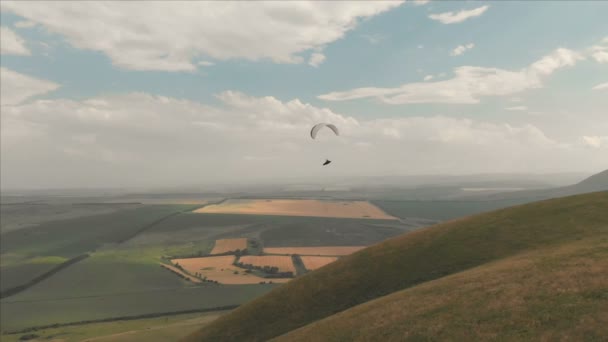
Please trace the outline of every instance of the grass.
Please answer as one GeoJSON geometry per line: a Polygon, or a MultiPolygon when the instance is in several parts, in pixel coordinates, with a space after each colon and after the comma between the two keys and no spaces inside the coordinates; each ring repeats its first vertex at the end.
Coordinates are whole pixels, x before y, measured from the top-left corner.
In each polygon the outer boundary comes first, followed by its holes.
{"type": "Polygon", "coordinates": [[[587,238],[604,237],[608,232],[608,192],[600,192],[533,203],[451,221],[402,235],[358,252],[283,285],[224,316],[192,336],[190,340],[207,341],[258,341],[272,338],[371,300],[427,282],[521,253],[587,238]]]}
{"type": "Polygon", "coordinates": [[[608,236],[600,238],[590,238],[521,254],[403,290],[352,308],[279,337],[275,341],[367,341],[377,339],[386,341],[447,340],[462,341],[499,340],[571,340],[602,341],[608,334],[608,236]]]}
{"type": "MultiPolygon", "coordinates": [[[[117,321],[113,322],[93,323],[89,324],[37,330],[33,333],[39,336],[37,340],[48,340],[59,339],[64,342],[89,341],[109,342],[128,341],[163,341],[176,340],[185,336],[201,326],[214,320],[228,311],[219,311],[217,312],[186,314],[144,319],[117,321]]],[[[21,336],[26,334],[1,335],[2,342],[17,342],[21,336]]]]}

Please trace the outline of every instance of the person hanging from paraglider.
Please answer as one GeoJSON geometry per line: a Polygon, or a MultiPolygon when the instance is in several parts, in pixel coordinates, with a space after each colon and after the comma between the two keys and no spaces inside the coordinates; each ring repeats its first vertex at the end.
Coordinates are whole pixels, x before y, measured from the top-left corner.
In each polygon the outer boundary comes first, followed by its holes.
{"type": "MultiPolygon", "coordinates": [[[[332,130],[335,134],[339,136],[339,132],[337,127],[335,125],[326,123],[320,123],[313,126],[310,133],[312,139],[315,139],[317,135],[318,131],[324,127],[326,127],[332,130]]],[[[326,161],[321,166],[325,166],[331,163],[330,159],[326,159],[326,161]]]]}

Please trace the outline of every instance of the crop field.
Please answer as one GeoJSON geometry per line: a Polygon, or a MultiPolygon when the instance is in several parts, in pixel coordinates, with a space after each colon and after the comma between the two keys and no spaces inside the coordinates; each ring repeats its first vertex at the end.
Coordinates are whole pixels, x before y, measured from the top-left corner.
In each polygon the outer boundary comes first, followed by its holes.
{"type": "Polygon", "coordinates": [[[61,261],[86,253],[91,252],[105,245],[119,243],[134,235],[139,231],[153,225],[157,221],[184,208],[179,206],[148,206],[117,211],[109,214],[97,215],[49,222],[35,226],[7,232],[3,234],[0,243],[0,274],[2,290],[26,283],[37,276],[50,270],[58,265],[61,261]]]}
{"type": "MultiPolygon", "coordinates": [[[[38,336],[37,341],[45,340],[58,342],[57,337],[61,337],[60,342],[77,342],[81,341],[94,342],[135,342],[144,341],[149,342],[174,341],[186,336],[190,333],[204,325],[216,319],[229,311],[212,311],[214,312],[181,314],[151,318],[94,323],[79,325],[41,329],[34,332],[38,336]]],[[[19,342],[24,333],[17,334],[3,335],[0,338],[1,342],[19,342]]]]}
{"type": "Polygon", "coordinates": [[[279,272],[291,272],[295,275],[296,271],[290,256],[272,256],[266,255],[264,256],[243,256],[238,260],[244,264],[251,264],[255,266],[264,266],[277,267],[279,270],[279,272]]]}
{"type": "MultiPolygon", "coordinates": [[[[35,326],[44,326],[54,324],[121,317],[136,316],[147,314],[168,313],[191,310],[209,309],[228,306],[238,305],[257,297],[269,291],[277,285],[270,284],[234,285],[212,285],[196,286],[167,289],[140,291],[135,290],[131,292],[85,296],[71,296],[38,298],[26,297],[19,294],[2,300],[0,307],[0,323],[3,332],[13,331],[35,326]]],[[[157,269],[178,280],[179,278],[156,265],[157,269]]]]}
{"type": "Polygon", "coordinates": [[[366,201],[343,201],[309,200],[305,199],[301,200],[272,199],[262,200],[232,199],[216,205],[209,205],[194,211],[196,213],[222,213],[258,215],[301,216],[323,217],[373,219],[380,219],[393,220],[396,218],[387,214],[374,205],[366,201]]]}
{"type": "Polygon", "coordinates": [[[331,263],[337,260],[337,257],[317,256],[302,256],[301,258],[304,265],[307,270],[312,271],[331,263]]]}
{"type": "Polygon", "coordinates": [[[215,245],[213,249],[210,254],[218,254],[240,250],[241,251],[247,249],[247,238],[238,238],[236,239],[219,239],[215,241],[215,245]]]}
{"type": "MultiPolygon", "coordinates": [[[[171,260],[173,264],[177,263],[190,274],[200,273],[209,280],[217,281],[221,284],[239,285],[240,284],[258,284],[261,282],[268,282],[269,280],[246,272],[243,269],[233,265],[233,263],[236,257],[231,255],[226,256],[221,256],[194,258],[176,259],[171,260]]],[[[282,282],[284,279],[271,279],[273,283],[282,282]]]]}
{"type": "Polygon", "coordinates": [[[358,251],[366,247],[367,246],[320,246],[318,247],[274,247],[264,248],[264,253],[269,254],[276,254],[289,255],[296,254],[301,255],[324,256],[339,256],[348,255],[358,251]]]}
{"type": "Polygon", "coordinates": [[[203,282],[199,279],[195,277],[191,276],[174,266],[164,264],[160,264],[160,266],[174,273],[178,274],[182,276],[189,281],[193,282],[194,283],[199,283],[203,282]]]}

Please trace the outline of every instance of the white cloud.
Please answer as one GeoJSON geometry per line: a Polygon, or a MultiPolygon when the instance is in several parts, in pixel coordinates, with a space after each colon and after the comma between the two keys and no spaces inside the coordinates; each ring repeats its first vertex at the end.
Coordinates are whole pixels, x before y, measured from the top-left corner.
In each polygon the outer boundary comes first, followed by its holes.
{"type": "Polygon", "coordinates": [[[62,99],[43,100],[2,108],[2,186],[117,186],[155,185],[179,182],[220,182],[262,175],[275,178],[283,176],[321,177],[327,172],[318,166],[327,157],[336,157],[333,172],[345,176],[352,174],[419,173],[440,171],[444,173],[521,171],[521,165],[526,165],[528,171],[545,171],[564,164],[586,167],[593,164],[592,149],[568,151],[533,124],[514,125],[440,116],[375,119],[358,119],[297,100],[283,101],[271,96],[254,97],[238,92],[228,91],[217,95],[221,104],[212,106],[192,101],[138,93],[97,97],[78,101],[62,99]],[[314,142],[308,135],[310,127],[316,122],[333,122],[341,128],[341,137],[323,133],[314,142]]]}
{"type": "Polygon", "coordinates": [[[444,24],[450,24],[459,23],[467,20],[471,18],[480,16],[489,8],[488,4],[471,10],[464,10],[457,12],[448,12],[437,14],[433,14],[429,15],[429,18],[440,22],[444,24]]]}
{"type": "Polygon", "coordinates": [[[36,23],[32,21],[24,20],[25,21],[20,21],[16,22],[14,26],[18,28],[31,28],[36,26],[36,23]]]}
{"type": "Polygon", "coordinates": [[[524,111],[528,110],[528,107],[524,106],[512,106],[514,107],[509,107],[505,108],[506,110],[513,111],[524,111]]]}
{"type": "Polygon", "coordinates": [[[0,77],[2,85],[0,89],[0,102],[2,106],[12,105],[16,105],[33,96],[43,94],[57,89],[60,85],[49,81],[39,79],[22,74],[0,66],[0,77]]]}
{"type": "Polygon", "coordinates": [[[583,136],[582,139],[583,143],[587,146],[594,148],[608,147],[608,136],[583,136]]]}
{"type": "Polygon", "coordinates": [[[373,87],[361,88],[340,92],[334,92],[318,96],[320,99],[332,101],[343,101],[364,98],[375,97],[388,104],[427,103],[451,103],[470,104],[479,103],[481,97],[490,96],[501,96],[514,94],[530,89],[542,87],[543,78],[548,76],[560,68],[571,66],[583,58],[579,53],[571,50],[560,48],[523,69],[515,71],[493,68],[469,66],[458,67],[454,69],[454,77],[443,81],[408,83],[396,88],[377,88],[373,87]]]}
{"type": "Polygon", "coordinates": [[[608,63],[608,37],[605,37],[599,45],[592,46],[590,49],[590,55],[591,55],[593,59],[600,63],[608,63]]]}
{"type": "Polygon", "coordinates": [[[324,54],[316,52],[312,54],[311,55],[308,64],[314,67],[318,67],[320,64],[324,62],[326,58],[324,54]]]}
{"type": "Polygon", "coordinates": [[[608,82],[600,84],[599,84],[593,87],[592,90],[608,90],[608,82]]]}
{"type": "Polygon", "coordinates": [[[427,75],[424,77],[424,81],[429,81],[433,79],[435,77],[432,75],[427,75]]]}
{"type": "Polygon", "coordinates": [[[215,63],[208,61],[202,60],[197,63],[197,64],[203,66],[213,66],[215,63]]]}
{"type": "Polygon", "coordinates": [[[18,35],[12,30],[6,27],[2,26],[0,29],[0,54],[7,55],[31,55],[31,53],[25,45],[25,41],[18,35]]]}
{"type": "Polygon", "coordinates": [[[470,43],[465,45],[460,45],[453,49],[450,53],[451,56],[457,56],[461,55],[468,50],[472,49],[474,47],[474,43],[470,43]]]}
{"type": "Polygon", "coordinates": [[[67,2],[3,1],[3,11],[9,11],[43,26],[50,31],[64,36],[70,44],[77,48],[104,52],[118,67],[137,70],[194,71],[193,59],[204,58],[223,60],[238,58],[250,60],[269,59],[277,63],[303,63],[302,53],[323,47],[341,38],[356,26],[358,19],[371,17],[400,5],[403,1],[357,1],[349,2],[337,1],[281,2],[277,1],[259,2],[185,2],[67,2]]]}

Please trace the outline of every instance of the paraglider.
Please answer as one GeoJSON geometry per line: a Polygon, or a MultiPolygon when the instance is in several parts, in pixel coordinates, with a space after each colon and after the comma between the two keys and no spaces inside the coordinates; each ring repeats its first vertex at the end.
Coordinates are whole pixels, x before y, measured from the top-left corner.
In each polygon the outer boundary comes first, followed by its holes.
{"type": "Polygon", "coordinates": [[[316,138],[317,134],[322,128],[326,127],[332,130],[337,136],[339,135],[339,131],[337,127],[335,125],[331,124],[324,123],[320,123],[313,126],[310,133],[311,137],[314,139],[316,138]]]}
{"type": "MultiPolygon", "coordinates": [[[[311,130],[310,133],[312,139],[315,139],[318,133],[322,128],[326,127],[328,128],[335,133],[336,136],[339,136],[339,131],[337,127],[335,125],[327,123],[321,123],[314,125],[311,130]]],[[[325,166],[331,163],[330,159],[326,159],[326,161],[321,165],[325,166]]]]}

